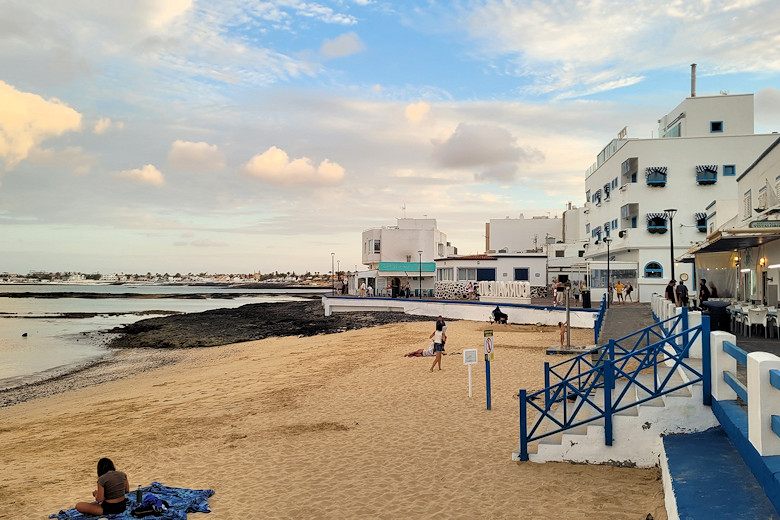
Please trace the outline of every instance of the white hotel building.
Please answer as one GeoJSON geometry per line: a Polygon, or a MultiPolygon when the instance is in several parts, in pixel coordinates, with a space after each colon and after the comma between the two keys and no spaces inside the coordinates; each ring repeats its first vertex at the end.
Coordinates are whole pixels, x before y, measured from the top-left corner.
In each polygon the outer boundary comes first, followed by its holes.
{"type": "MultiPolygon", "coordinates": [[[[653,293],[662,293],[672,274],[670,227],[673,233],[674,257],[678,257],[707,236],[707,209],[713,201],[733,199],[737,189],[737,179],[776,140],[777,134],[754,134],[753,94],[696,97],[692,95],[659,120],[659,138],[627,138],[624,131],[597,154],[597,160],[586,173],[585,235],[586,243],[584,258],[589,267],[591,288],[596,302],[604,292],[607,280],[607,251],[609,247],[611,282],[630,280],[636,289],[635,296],[641,301],[650,301],[653,293]],[[676,210],[670,221],[668,209],[676,210]]],[[[674,265],[674,277],[678,280],[686,273],[688,291],[695,292],[693,265],[679,263],[674,265]]]]}

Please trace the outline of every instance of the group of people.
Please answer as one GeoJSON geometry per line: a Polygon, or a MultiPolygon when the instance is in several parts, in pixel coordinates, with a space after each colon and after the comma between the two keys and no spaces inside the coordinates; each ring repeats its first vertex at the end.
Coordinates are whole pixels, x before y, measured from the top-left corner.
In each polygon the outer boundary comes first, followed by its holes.
{"type": "MultiPolygon", "coordinates": [[[[553,279],[551,286],[551,291],[553,295],[553,306],[561,306],[565,305],[565,284],[557,279],[553,279]]],[[[579,305],[580,297],[583,292],[587,291],[587,285],[584,280],[582,281],[576,281],[572,282],[571,287],[572,294],[574,298],[575,305],[579,305]]]]}
{"type": "MultiPolygon", "coordinates": [[[[666,299],[674,303],[678,307],[687,307],[689,303],[689,291],[682,280],[679,284],[673,279],[668,282],[665,292],[666,299]]],[[[717,298],[718,294],[717,289],[711,281],[708,288],[706,279],[701,278],[699,282],[699,303],[707,301],[711,298],[717,298]]]]}
{"type": "Polygon", "coordinates": [[[441,358],[444,353],[444,349],[447,338],[446,331],[447,327],[446,323],[440,314],[435,323],[435,329],[428,338],[432,340],[428,348],[415,350],[405,355],[407,357],[435,357],[432,365],[429,371],[433,372],[436,365],[441,371],[441,358]]]}
{"type": "Polygon", "coordinates": [[[612,304],[614,299],[613,296],[616,295],[618,304],[619,303],[633,302],[632,294],[634,289],[629,280],[624,286],[619,279],[616,284],[609,283],[608,294],[609,303],[612,304]]]}

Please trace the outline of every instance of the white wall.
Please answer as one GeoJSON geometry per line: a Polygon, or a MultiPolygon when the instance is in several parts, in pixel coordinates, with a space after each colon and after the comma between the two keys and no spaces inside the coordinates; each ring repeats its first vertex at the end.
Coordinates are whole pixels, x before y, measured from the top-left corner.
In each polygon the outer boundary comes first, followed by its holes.
{"type": "Polygon", "coordinates": [[[506,248],[507,253],[532,251],[535,247],[544,252],[545,239],[548,234],[558,240],[562,240],[563,232],[563,220],[559,218],[524,218],[521,214],[519,218],[491,219],[489,223],[489,250],[497,252],[506,248]],[[536,244],[533,243],[536,237],[536,244]]]}

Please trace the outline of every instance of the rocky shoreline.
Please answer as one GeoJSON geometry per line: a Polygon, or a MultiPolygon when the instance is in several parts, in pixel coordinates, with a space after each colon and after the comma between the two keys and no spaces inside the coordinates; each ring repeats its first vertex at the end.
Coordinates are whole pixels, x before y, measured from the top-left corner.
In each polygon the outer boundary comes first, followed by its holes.
{"type": "Polygon", "coordinates": [[[372,312],[335,314],[325,318],[320,299],[299,302],[249,304],[233,309],[217,309],[198,313],[182,314],[146,319],[109,331],[121,335],[107,345],[113,348],[155,348],[159,349],[205,347],[256,340],[271,337],[296,336],[310,336],[320,334],[328,334],[391,323],[415,321],[433,321],[431,317],[409,315],[395,312],[372,312]]]}
{"type": "Polygon", "coordinates": [[[70,371],[52,378],[7,389],[0,390],[0,408],[47,396],[103,383],[179,362],[183,357],[183,349],[224,345],[273,337],[329,334],[392,323],[415,321],[433,321],[432,317],[416,316],[392,312],[371,312],[335,314],[326,318],[319,298],[305,301],[251,304],[231,309],[219,309],[196,313],[182,314],[146,319],[107,332],[117,336],[106,345],[113,351],[100,360],[76,366],[70,371]]]}

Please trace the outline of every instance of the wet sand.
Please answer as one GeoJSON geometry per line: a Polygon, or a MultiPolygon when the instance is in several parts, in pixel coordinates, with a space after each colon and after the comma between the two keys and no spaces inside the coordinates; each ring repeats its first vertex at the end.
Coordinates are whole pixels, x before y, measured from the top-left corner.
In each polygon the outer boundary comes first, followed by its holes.
{"type": "MultiPolygon", "coordinates": [[[[318,336],[272,338],[211,348],[137,352],[172,357],[139,373],[118,373],[116,379],[28,400],[0,410],[0,518],[42,518],[90,497],[96,480],[95,463],[106,455],[128,474],[133,487],[156,480],[171,486],[215,489],[210,515],[191,515],[191,519],[280,518],[645,518],[666,519],[659,470],[550,463],[512,463],[510,454],[517,444],[518,388],[540,389],[545,348],[558,342],[558,331],[551,327],[540,333],[523,326],[494,327],[496,359],[492,366],[493,410],[485,410],[484,363],[474,367],[474,398],[467,397],[467,370],[458,354],[464,348],[481,348],[484,323],[450,322],[443,371],[429,372],[431,358],[404,358],[405,353],[426,346],[434,322],[392,324],[318,336]]],[[[587,342],[593,331],[576,330],[571,341],[587,342]]]]}

